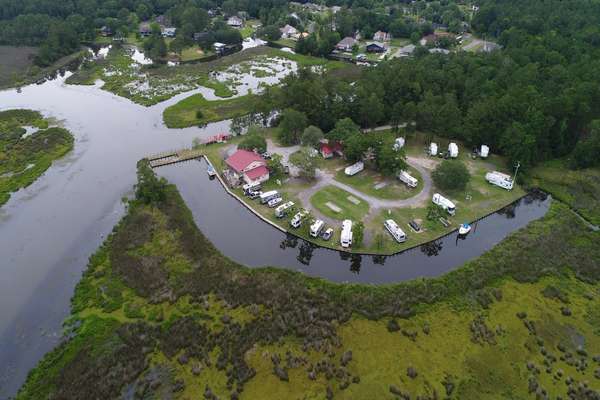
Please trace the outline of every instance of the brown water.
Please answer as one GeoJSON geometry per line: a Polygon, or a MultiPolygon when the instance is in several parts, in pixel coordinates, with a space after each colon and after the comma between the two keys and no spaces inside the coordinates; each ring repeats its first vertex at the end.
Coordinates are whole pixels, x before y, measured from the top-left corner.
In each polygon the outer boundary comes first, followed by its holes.
{"type": "MultiPolygon", "coordinates": [[[[42,84],[25,87],[19,94],[16,90],[0,91],[0,109],[19,108],[35,109],[60,120],[75,136],[75,148],[72,154],[55,164],[31,186],[14,194],[0,210],[0,398],[6,398],[15,394],[29,371],[47,351],[51,350],[61,339],[61,322],[69,315],[69,300],[90,256],[123,215],[122,197],[130,193],[135,180],[136,161],[147,155],[190,145],[194,137],[204,137],[227,131],[229,123],[225,121],[200,128],[169,130],[162,123],[162,110],[187,95],[182,94],[164,103],[146,108],[93,87],[64,85],[63,77],[42,84]]],[[[422,276],[437,276],[484,252],[510,233],[546,212],[549,201],[537,199],[523,200],[506,212],[494,215],[480,222],[467,240],[457,242],[454,234],[431,245],[386,258],[352,256],[318,248],[295,238],[287,238],[280,232],[261,222],[224,193],[216,181],[208,181],[203,163],[195,161],[159,169],[160,173],[178,185],[200,228],[225,255],[250,266],[274,265],[337,281],[380,283],[400,281],[422,276]]]]}

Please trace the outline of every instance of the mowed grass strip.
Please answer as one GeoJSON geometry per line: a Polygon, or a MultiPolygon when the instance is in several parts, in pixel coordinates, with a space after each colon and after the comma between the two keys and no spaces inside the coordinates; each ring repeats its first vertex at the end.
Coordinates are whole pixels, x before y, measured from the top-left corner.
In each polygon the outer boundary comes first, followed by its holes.
{"type": "Polygon", "coordinates": [[[367,201],[341,189],[334,186],[327,186],[314,194],[310,200],[312,205],[323,214],[331,218],[339,220],[350,219],[354,221],[361,221],[368,212],[369,210],[369,205],[367,201]],[[338,213],[326,204],[328,203],[335,204],[340,210],[338,213]],[[354,197],[361,201],[358,205],[349,200],[349,197],[354,197]]]}
{"type": "Polygon", "coordinates": [[[409,167],[407,169],[410,175],[414,177],[418,180],[418,184],[416,188],[408,188],[405,184],[395,177],[384,177],[376,171],[370,170],[363,171],[353,176],[346,175],[343,169],[336,173],[335,179],[340,182],[348,185],[368,195],[383,199],[406,199],[414,196],[420,193],[423,187],[423,180],[421,175],[415,168],[409,167]],[[388,184],[378,190],[374,187],[381,182],[388,184]]]}
{"type": "Polygon", "coordinates": [[[201,94],[195,94],[166,109],[163,114],[163,121],[168,128],[181,128],[228,119],[247,114],[250,112],[252,103],[256,96],[252,95],[248,95],[230,99],[210,101],[205,99],[201,94]],[[201,118],[199,118],[198,110],[201,112],[201,118]]]}

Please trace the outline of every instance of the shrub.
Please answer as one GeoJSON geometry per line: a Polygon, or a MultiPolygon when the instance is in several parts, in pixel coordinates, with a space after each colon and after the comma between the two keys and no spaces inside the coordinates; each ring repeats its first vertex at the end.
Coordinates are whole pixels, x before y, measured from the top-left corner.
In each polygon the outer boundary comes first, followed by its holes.
{"type": "Polygon", "coordinates": [[[457,161],[453,161],[445,160],[435,170],[432,175],[433,180],[436,186],[442,190],[451,191],[460,191],[465,190],[470,178],[470,174],[464,163],[457,161]]]}

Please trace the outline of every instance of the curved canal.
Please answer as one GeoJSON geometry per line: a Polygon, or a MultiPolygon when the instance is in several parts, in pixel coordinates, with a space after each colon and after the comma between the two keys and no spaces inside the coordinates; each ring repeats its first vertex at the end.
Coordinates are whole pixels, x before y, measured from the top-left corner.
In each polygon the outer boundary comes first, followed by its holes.
{"type": "MultiPolygon", "coordinates": [[[[135,182],[136,162],[146,155],[187,146],[197,137],[206,137],[229,130],[227,120],[200,128],[169,130],[162,124],[162,110],[190,94],[181,94],[166,102],[147,108],[93,87],[65,85],[63,76],[40,85],[27,86],[19,92],[12,90],[0,91],[0,109],[25,108],[37,110],[55,118],[75,135],[75,150],[64,159],[56,163],[31,186],[14,194],[0,211],[0,398],[7,398],[15,394],[29,371],[47,351],[51,350],[60,340],[62,321],[68,316],[70,298],[90,255],[95,251],[123,214],[122,197],[130,193],[135,182]]],[[[193,161],[157,170],[178,186],[200,228],[224,254],[241,263],[251,266],[279,266],[340,282],[387,283],[420,277],[440,275],[479,255],[497,243],[509,233],[544,215],[549,205],[549,199],[529,198],[481,221],[465,241],[458,241],[451,235],[433,244],[388,257],[353,256],[319,248],[285,234],[261,222],[227,194],[217,182],[208,180],[203,162],[193,161]]]]}

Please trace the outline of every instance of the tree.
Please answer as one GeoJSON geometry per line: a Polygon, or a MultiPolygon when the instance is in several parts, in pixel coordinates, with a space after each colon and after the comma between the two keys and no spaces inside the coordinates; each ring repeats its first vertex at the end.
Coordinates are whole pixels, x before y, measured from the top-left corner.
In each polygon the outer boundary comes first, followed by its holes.
{"type": "Polygon", "coordinates": [[[322,131],[318,127],[311,125],[306,128],[302,133],[301,142],[304,146],[316,147],[319,145],[320,141],[324,136],[322,131]]]}
{"type": "Polygon", "coordinates": [[[247,134],[244,138],[238,145],[238,149],[243,149],[251,151],[256,151],[260,153],[265,152],[267,148],[267,144],[265,138],[258,134],[247,134]]]}
{"type": "Polygon", "coordinates": [[[276,25],[269,25],[262,28],[259,32],[259,36],[269,41],[276,41],[280,39],[281,37],[281,32],[278,26],[276,25]]]}
{"type": "Polygon", "coordinates": [[[307,180],[311,180],[315,179],[316,175],[316,162],[314,156],[309,148],[303,148],[290,156],[290,163],[299,169],[299,176],[307,180]]]}
{"type": "Polygon", "coordinates": [[[282,144],[288,145],[299,144],[301,134],[307,126],[308,122],[306,115],[304,113],[291,109],[287,109],[282,112],[280,125],[279,126],[279,138],[282,144]]]}
{"type": "Polygon", "coordinates": [[[349,118],[344,118],[337,121],[334,129],[328,132],[327,136],[330,141],[344,141],[348,138],[356,134],[360,134],[361,132],[359,126],[355,124],[353,120],[349,118]]]}
{"type": "Polygon", "coordinates": [[[267,161],[267,166],[269,170],[271,176],[282,176],[284,173],[284,167],[282,163],[282,156],[279,154],[276,153],[272,154],[271,159],[267,161]]]}
{"type": "Polygon", "coordinates": [[[396,175],[400,170],[406,169],[407,165],[406,161],[406,157],[403,149],[397,151],[393,149],[393,145],[385,141],[376,151],[376,162],[377,170],[383,174],[383,175],[390,176],[396,175]]]}
{"type": "Polygon", "coordinates": [[[167,47],[164,39],[161,33],[161,30],[159,24],[151,24],[151,35],[144,41],[143,45],[145,52],[148,57],[154,61],[157,61],[162,59],[166,56],[167,52],[167,47]]]}
{"type": "Polygon", "coordinates": [[[600,154],[600,120],[597,120],[592,123],[592,129],[588,137],[578,142],[569,160],[570,167],[574,169],[579,169],[588,168],[600,164],[600,157],[597,156],[600,154]]]}
{"type": "Polygon", "coordinates": [[[351,162],[355,162],[360,161],[363,157],[365,153],[369,148],[370,144],[368,137],[361,133],[354,133],[344,141],[344,156],[347,160],[351,162]]]}
{"type": "Polygon", "coordinates": [[[452,161],[446,160],[439,164],[431,175],[435,184],[439,189],[447,191],[460,191],[465,190],[470,178],[470,174],[467,168],[463,162],[454,160],[452,161]]]}
{"type": "Polygon", "coordinates": [[[168,184],[165,178],[158,178],[150,166],[148,159],[143,159],[137,163],[137,183],[135,186],[136,199],[146,204],[157,204],[163,202],[166,198],[166,191],[168,184]]]}
{"type": "Polygon", "coordinates": [[[361,220],[353,224],[352,231],[353,232],[352,245],[355,247],[361,247],[363,242],[364,236],[364,225],[361,220]]]}

